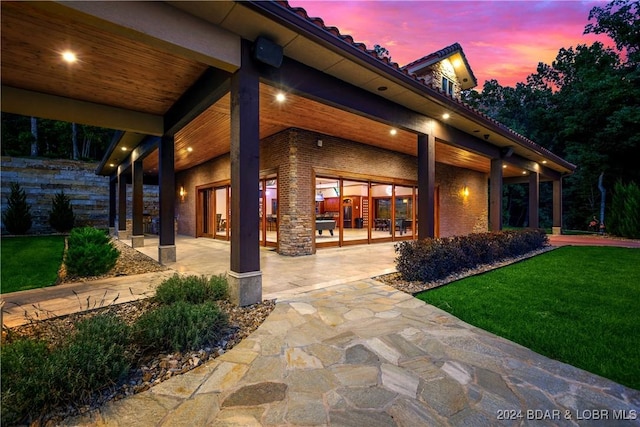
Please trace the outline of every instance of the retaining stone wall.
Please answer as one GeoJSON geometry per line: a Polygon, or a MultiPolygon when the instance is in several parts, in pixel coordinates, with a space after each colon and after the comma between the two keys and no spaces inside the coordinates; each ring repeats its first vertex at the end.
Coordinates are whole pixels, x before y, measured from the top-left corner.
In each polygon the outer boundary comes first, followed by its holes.
{"type": "MultiPolygon", "coordinates": [[[[54,195],[62,190],[69,197],[76,219],[76,226],[83,226],[87,225],[102,228],[108,227],[109,200],[109,178],[94,174],[99,163],[57,159],[20,158],[2,156],[1,160],[0,183],[0,206],[3,213],[6,209],[11,183],[17,182],[25,192],[31,211],[33,224],[28,234],[49,233],[56,231],[49,226],[49,215],[54,195]]],[[[144,210],[149,210],[157,215],[158,194],[156,186],[144,186],[144,210]]],[[[128,219],[131,215],[131,191],[128,185],[128,219]]],[[[2,223],[2,233],[7,233],[2,223]]]]}

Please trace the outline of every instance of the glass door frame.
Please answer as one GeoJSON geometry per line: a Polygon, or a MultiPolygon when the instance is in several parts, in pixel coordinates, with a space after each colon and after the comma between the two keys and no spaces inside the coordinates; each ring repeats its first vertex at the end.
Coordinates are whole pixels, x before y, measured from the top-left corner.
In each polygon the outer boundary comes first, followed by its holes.
{"type": "Polygon", "coordinates": [[[222,240],[229,240],[230,234],[230,223],[231,219],[230,212],[230,180],[225,180],[196,186],[197,201],[196,202],[196,238],[201,237],[212,238],[222,240]],[[225,189],[226,216],[225,229],[224,234],[218,234],[218,225],[213,219],[217,213],[216,190],[225,189]],[[208,226],[211,232],[204,234],[202,225],[204,220],[204,201],[202,195],[206,190],[211,192],[208,209],[209,215],[209,222],[208,226]]]}

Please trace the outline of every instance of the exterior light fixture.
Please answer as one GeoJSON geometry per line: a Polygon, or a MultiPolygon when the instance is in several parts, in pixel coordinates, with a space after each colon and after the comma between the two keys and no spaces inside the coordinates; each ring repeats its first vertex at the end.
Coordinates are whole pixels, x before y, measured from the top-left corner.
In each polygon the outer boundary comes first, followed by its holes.
{"type": "Polygon", "coordinates": [[[193,148],[191,147],[187,147],[187,152],[192,152],[193,150],[193,148]]]}
{"type": "Polygon", "coordinates": [[[462,194],[465,198],[469,196],[469,189],[467,185],[464,185],[463,189],[462,190],[462,194]]]}
{"type": "Polygon", "coordinates": [[[123,147],[125,146],[121,147],[122,152],[123,151],[127,151],[127,147],[123,147]]]}
{"type": "Polygon", "coordinates": [[[61,54],[64,61],[68,63],[73,63],[77,61],[77,56],[71,51],[68,50],[63,52],[61,54]]]}
{"type": "Polygon", "coordinates": [[[456,68],[460,66],[461,65],[461,61],[459,59],[455,59],[452,64],[456,68]]]}
{"type": "Polygon", "coordinates": [[[112,163],[109,164],[110,167],[114,167],[116,165],[112,163]]]}
{"type": "Polygon", "coordinates": [[[507,165],[504,165],[502,166],[504,170],[505,169],[507,168],[507,165]]]}
{"type": "Polygon", "coordinates": [[[182,203],[183,202],[184,202],[186,195],[187,194],[184,188],[184,186],[181,186],[179,191],[179,195],[182,203]]]}
{"type": "Polygon", "coordinates": [[[394,128],[393,127],[390,131],[390,135],[395,136],[397,134],[397,130],[394,128]]]}
{"type": "Polygon", "coordinates": [[[522,174],[525,175],[527,174],[527,171],[523,171],[522,174]]]}
{"type": "Polygon", "coordinates": [[[448,113],[444,113],[442,116],[442,118],[446,120],[450,118],[450,114],[448,113]]]}
{"type": "Polygon", "coordinates": [[[277,94],[275,98],[277,102],[283,103],[286,99],[286,95],[285,97],[284,93],[281,92],[277,94]]]}

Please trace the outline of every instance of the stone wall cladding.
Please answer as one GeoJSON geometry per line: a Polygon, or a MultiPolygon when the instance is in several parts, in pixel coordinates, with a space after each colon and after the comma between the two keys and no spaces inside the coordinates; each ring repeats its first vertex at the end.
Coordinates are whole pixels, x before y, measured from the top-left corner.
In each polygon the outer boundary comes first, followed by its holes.
{"type": "MultiPolygon", "coordinates": [[[[62,190],[69,197],[76,219],[76,226],[93,226],[101,228],[108,228],[109,198],[109,178],[94,174],[98,163],[59,159],[20,158],[2,156],[1,161],[1,181],[0,192],[2,213],[7,207],[7,197],[10,191],[10,183],[17,182],[24,189],[33,219],[33,224],[28,233],[49,233],[56,232],[49,226],[49,215],[54,195],[62,190]]],[[[158,208],[158,195],[157,186],[144,185],[144,201],[145,211],[157,216],[158,208]]],[[[128,189],[127,217],[131,219],[131,185],[128,189]]],[[[7,232],[2,224],[2,233],[7,232]]]]}
{"type": "MultiPolygon", "coordinates": [[[[49,233],[54,232],[49,225],[49,215],[52,205],[52,199],[56,193],[63,191],[70,199],[76,218],[76,225],[92,225],[100,227],[107,227],[108,217],[108,178],[97,176],[94,172],[97,164],[67,160],[55,160],[8,157],[2,156],[1,161],[2,166],[1,177],[1,201],[2,213],[7,209],[7,198],[10,192],[10,183],[18,183],[25,192],[31,211],[33,224],[28,233],[49,233]]],[[[2,233],[7,231],[2,223],[2,233]]]]}

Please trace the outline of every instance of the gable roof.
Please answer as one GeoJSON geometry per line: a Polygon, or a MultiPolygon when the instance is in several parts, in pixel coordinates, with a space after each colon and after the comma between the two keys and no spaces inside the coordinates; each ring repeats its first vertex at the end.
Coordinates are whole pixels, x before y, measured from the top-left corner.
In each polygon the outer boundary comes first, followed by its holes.
{"type": "Polygon", "coordinates": [[[460,44],[456,42],[453,44],[416,60],[400,68],[412,74],[420,74],[421,71],[445,59],[450,59],[454,66],[455,71],[463,90],[471,89],[477,85],[477,80],[468,62],[460,44]],[[461,66],[455,66],[456,61],[460,61],[461,66]]]}

